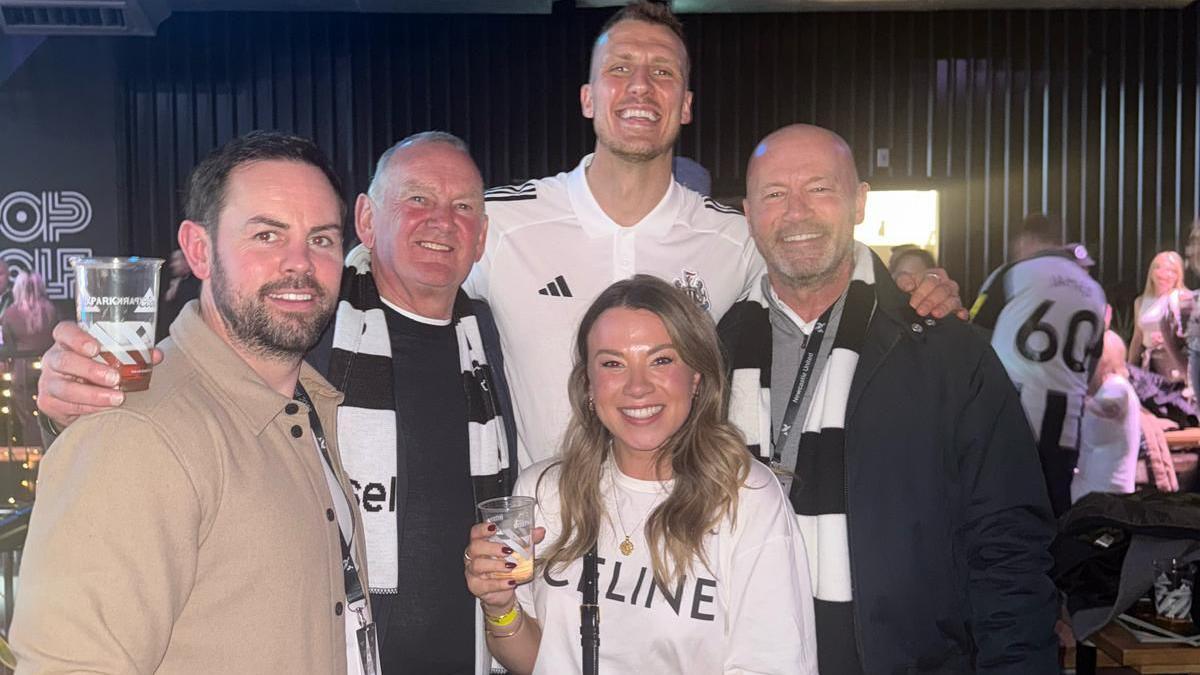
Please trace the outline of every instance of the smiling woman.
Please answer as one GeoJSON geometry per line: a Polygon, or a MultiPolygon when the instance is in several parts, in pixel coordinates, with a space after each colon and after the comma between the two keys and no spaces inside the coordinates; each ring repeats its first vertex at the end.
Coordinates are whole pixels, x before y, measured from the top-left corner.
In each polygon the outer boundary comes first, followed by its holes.
{"type": "Polygon", "coordinates": [[[1192,294],[1183,286],[1184,270],[1182,258],[1175,251],[1162,251],[1153,258],[1148,272],[1144,293],[1134,303],[1135,324],[1127,361],[1164,377],[1173,384],[1185,382],[1187,374],[1184,333],[1193,309],[1192,294]]]}
{"type": "Polygon", "coordinates": [[[573,413],[559,461],[537,463],[523,472],[514,493],[538,498],[537,523],[545,527],[545,545],[534,581],[517,589],[499,574],[512,565],[483,523],[473,529],[467,564],[468,584],[497,628],[489,627],[488,648],[512,673],[581,672],[579,593],[584,556],[593,549],[601,562],[595,581],[605,592],[599,602],[604,619],[599,654],[600,672],[775,673],[816,673],[808,563],[792,512],[773,473],[748,455],[743,440],[726,419],[727,383],[712,321],[682,292],[658,278],[641,275],[611,285],[591,304],[579,327],[568,391],[573,413]],[[767,638],[759,626],[774,626],[789,639],[767,638]]]}
{"type": "Polygon", "coordinates": [[[692,400],[699,392],[700,375],[683,361],[663,321],[652,311],[618,306],[606,310],[596,318],[588,336],[589,359],[586,365],[591,392],[589,403],[600,422],[611,434],[613,459],[624,474],[643,480],[670,478],[673,472],[661,450],[684,424],[692,410],[692,400]]]}

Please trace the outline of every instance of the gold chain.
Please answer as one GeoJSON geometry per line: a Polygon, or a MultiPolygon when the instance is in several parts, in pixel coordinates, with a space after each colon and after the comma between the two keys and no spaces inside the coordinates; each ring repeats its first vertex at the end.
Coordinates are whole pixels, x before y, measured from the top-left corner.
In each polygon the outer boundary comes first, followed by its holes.
{"type": "Polygon", "coordinates": [[[625,537],[618,547],[619,551],[625,556],[630,556],[636,548],[631,539],[631,534],[648,516],[657,504],[651,504],[632,529],[626,530],[623,524],[623,520],[620,513],[619,503],[617,499],[618,488],[615,472],[619,470],[614,463],[611,468],[610,481],[613,491],[613,501],[614,507],[620,528],[625,537]]]}

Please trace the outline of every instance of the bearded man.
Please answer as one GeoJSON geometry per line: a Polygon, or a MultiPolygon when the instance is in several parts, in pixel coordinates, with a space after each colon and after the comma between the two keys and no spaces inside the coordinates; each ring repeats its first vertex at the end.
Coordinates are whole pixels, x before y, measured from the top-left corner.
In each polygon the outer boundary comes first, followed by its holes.
{"type": "Polygon", "coordinates": [[[200,298],[188,304],[173,324],[147,391],[128,393],[123,406],[82,418],[60,436],[42,464],[38,498],[31,520],[11,640],[23,672],[297,672],[360,673],[377,657],[373,648],[359,650],[359,637],[371,635],[361,522],[338,453],[335,409],[342,395],[302,360],[329,321],[337,301],[341,274],[343,205],[332,166],[310,141],[276,133],[255,132],[231,141],[204,160],[192,174],[179,244],[202,288],[200,298]]]}

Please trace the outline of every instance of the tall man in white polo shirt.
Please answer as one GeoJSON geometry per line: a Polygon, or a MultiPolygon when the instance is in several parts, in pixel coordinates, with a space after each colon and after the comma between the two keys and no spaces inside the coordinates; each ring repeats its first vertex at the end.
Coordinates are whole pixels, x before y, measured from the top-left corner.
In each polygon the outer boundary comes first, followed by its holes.
{"type": "MultiPolygon", "coordinates": [[[[593,47],[589,82],[579,90],[583,116],[592,119],[598,143],[573,171],[487,192],[490,226],[485,252],[465,286],[469,294],[488,300],[497,320],[517,414],[521,466],[555,455],[570,412],[566,392],[571,337],[589,303],[609,284],[637,273],[654,274],[687,291],[715,320],[756,285],[765,271],[742,215],[677,183],[672,178],[672,150],[682,126],[692,120],[692,92],[688,90],[689,60],[680,24],[665,5],[641,1],[628,5],[607,21],[593,47]]],[[[942,276],[929,279],[913,296],[919,312],[942,316],[958,308],[957,285],[942,276]]]]}

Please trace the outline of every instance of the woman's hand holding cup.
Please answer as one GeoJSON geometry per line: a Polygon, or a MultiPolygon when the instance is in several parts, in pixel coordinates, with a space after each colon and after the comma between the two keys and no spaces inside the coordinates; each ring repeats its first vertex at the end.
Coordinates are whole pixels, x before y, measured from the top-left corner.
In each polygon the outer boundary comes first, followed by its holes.
{"type": "MultiPolygon", "coordinates": [[[[519,582],[511,576],[517,564],[509,559],[513,552],[511,548],[492,540],[497,531],[496,524],[484,522],[471,527],[469,543],[464,553],[465,575],[469,591],[481,600],[485,613],[495,616],[503,614],[512,608],[515,598],[515,588],[519,582]]],[[[545,528],[536,527],[532,534],[534,544],[539,543],[545,537],[545,528]]]]}

